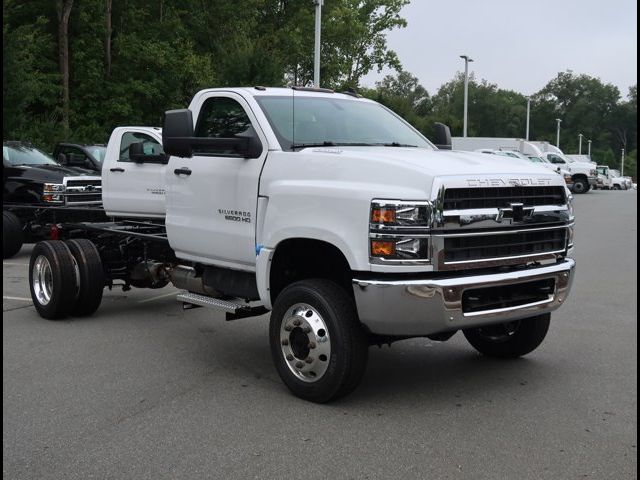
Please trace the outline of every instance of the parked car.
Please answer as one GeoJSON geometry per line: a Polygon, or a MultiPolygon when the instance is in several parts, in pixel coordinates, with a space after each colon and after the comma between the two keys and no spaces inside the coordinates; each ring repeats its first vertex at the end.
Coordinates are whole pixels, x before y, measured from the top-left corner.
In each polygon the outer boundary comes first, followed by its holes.
{"type": "Polygon", "coordinates": [[[629,187],[627,180],[623,178],[618,170],[610,169],[611,183],[611,188],[615,190],[627,190],[629,187]]]}
{"type": "Polygon", "coordinates": [[[478,149],[477,152],[505,156],[531,162],[545,167],[563,176],[564,180],[568,187],[571,187],[573,183],[573,179],[570,172],[550,163],[542,158],[532,154],[528,155],[513,150],[491,149],[478,149]]]}
{"type": "Polygon", "coordinates": [[[53,154],[53,158],[57,160],[61,165],[84,168],[101,174],[102,165],[106,149],[106,145],[86,145],[71,143],[58,143],[54,149],[53,154]]]}

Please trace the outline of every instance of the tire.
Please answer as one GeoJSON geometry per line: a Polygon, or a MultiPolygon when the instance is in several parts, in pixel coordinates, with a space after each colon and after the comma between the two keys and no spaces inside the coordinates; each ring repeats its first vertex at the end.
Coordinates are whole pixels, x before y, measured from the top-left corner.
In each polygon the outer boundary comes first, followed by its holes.
{"type": "Polygon", "coordinates": [[[104,273],[100,255],[96,247],[90,240],[84,239],[73,239],[66,242],[69,249],[76,261],[78,267],[79,277],[79,286],[77,302],[70,314],[78,316],[88,316],[94,313],[99,307],[101,303],[105,283],[104,280],[104,273]]]}
{"type": "Polygon", "coordinates": [[[367,336],[359,322],[354,301],[345,291],[332,281],[321,279],[310,279],[291,284],[278,295],[270,318],[270,342],[273,361],[282,380],[293,394],[303,399],[319,403],[325,403],[341,397],[353,391],[361,380],[366,368],[369,344],[367,336]]]}
{"type": "Polygon", "coordinates": [[[588,181],[584,178],[579,177],[575,179],[574,180],[573,187],[573,191],[578,194],[580,194],[588,192],[590,187],[588,181]]]}
{"type": "Polygon", "coordinates": [[[540,345],[548,332],[550,320],[550,313],[497,325],[464,330],[464,336],[475,349],[486,356],[504,358],[516,358],[530,353],[540,345]]]}
{"type": "Polygon", "coordinates": [[[38,242],[32,252],[29,267],[29,282],[32,300],[36,309],[41,317],[51,320],[57,320],[65,318],[74,308],[78,295],[78,277],[74,258],[66,244],[58,240],[38,242]]]}
{"type": "Polygon", "coordinates": [[[613,190],[621,190],[621,189],[620,185],[615,184],[613,187],[613,190]]]}
{"type": "Polygon", "coordinates": [[[21,222],[17,216],[13,213],[8,211],[3,211],[3,259],[7,259],[12,257],[18,253],[23,245],[24,239],[21,222]]]}

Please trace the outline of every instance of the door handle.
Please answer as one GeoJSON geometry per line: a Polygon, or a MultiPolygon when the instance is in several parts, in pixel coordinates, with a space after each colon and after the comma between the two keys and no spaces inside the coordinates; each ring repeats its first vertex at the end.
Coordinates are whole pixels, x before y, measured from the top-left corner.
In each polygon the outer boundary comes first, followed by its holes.
{"type": "Polygon", "coordinates": [[[118,167],[116,168],[110,168],[110,171],[113,172],[124,172],[126,171],[122,168],[118,167]]]}
{"type": "Polygon", "coordinates": [[[177,175],[191,175],[192,171],[188,168],[184,167],[183,168],[179,168],[174,170],[174,174],[177,175]]]}

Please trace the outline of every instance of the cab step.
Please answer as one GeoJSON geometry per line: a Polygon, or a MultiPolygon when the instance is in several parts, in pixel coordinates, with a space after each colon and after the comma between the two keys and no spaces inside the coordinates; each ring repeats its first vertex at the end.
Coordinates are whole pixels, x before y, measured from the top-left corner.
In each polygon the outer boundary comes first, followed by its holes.
{"type": "Polygon", "coordinates": [[[177,294],[176,300],[184,304],[184,308],[191,308],[188,306],[197,306],[215,309],[235,314],[242,310],[249,310],[250,306],[247,304],[239,301],[219,299],[204,295],[188,292],[177,294]]]}
{"type": "Polygon", "coordinates": [[[177,295],[176,300],[183,303],[183,309],[189,309],[203,307],[219,310],[226,312],[226,321],[262,315],[269,312],[264,306],[255,302],[247,303],[242,300],[225,300],[190,292],[185,292],[177,295]]]}

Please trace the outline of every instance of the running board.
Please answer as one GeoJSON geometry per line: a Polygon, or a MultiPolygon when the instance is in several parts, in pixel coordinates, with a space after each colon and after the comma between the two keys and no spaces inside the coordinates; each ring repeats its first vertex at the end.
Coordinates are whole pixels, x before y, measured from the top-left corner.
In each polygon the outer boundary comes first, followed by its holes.
{"type": "Polygon", "coordinates": [[[250,310],[250,305],[234,301],[219,299],[208,296],[198,294],[189,292],[177,294],[176,300],[183,303],[185,308],[190,308],[190,306],[196,306],[210,308],[224,311],[230,313],[235,314],[245,310],[250,310]]]}

